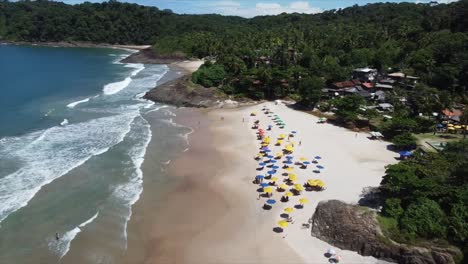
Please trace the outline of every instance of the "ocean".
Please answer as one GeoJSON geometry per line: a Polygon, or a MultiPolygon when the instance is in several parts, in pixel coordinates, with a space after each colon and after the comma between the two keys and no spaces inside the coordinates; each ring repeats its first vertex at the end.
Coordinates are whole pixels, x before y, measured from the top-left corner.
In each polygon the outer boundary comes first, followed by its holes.
{"type": "Polygon", "coordinates": [[[164,65],[123,64],[118,61],[129,55],[130,51],[111,49],[83,48],[56,48],[29,46],[0,45],[0,259],[0,263],[60,263],[63,258],[74,251],[74,243],[80,236],[93,235],[92,256],[87,256],[87,263],[110,263],[127,249],[127,226],[132,214],[132,205],[137,202],[143,190],[144,176],[141,169],[147,147],[151,140],[164,142],[154,162],[164,178],[164,166],[188,146],[186,138],[191,129],[173,123],[173,108],[141,99],[144,93],[157,85],[170,70],[164,65]],[[152,115],[152,125],[147,121],[146,115],[152,115]]]}

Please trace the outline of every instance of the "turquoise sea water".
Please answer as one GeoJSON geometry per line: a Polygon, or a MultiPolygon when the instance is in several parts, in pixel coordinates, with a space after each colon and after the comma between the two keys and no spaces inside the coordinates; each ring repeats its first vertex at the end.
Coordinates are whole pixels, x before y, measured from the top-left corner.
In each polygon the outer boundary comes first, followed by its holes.
{"type": "Polygon", "coordinates": [[[99,236],[99,246],[95,246],[95,258],[81,263],[102,263],[101,260],[114,258],[126,249],[127,223],[131,217],[131,207],[138,199],[143,189],[144,176],[140,168],[151,138],[167,142],[166,148],[161,150],[157,162],[166,161],[187,146],[183,136],[190,130],[173,124],[170,107],[149,102],[140,98],[144,93],[155,86],[169,69],[163,65],[121,64],[120,60],[130,53],[126,51],[107,49],[52,48],[0,45],[0,259],[0,263],[57,263],[73,249],[73,242],[81,233],[90,232],[99,236]],[[152,130],[145,117],[149,114],[156,115],[157,130],[152,130]],[[55,233],[59,233],[60,240],[55,239],[55,233]]]}

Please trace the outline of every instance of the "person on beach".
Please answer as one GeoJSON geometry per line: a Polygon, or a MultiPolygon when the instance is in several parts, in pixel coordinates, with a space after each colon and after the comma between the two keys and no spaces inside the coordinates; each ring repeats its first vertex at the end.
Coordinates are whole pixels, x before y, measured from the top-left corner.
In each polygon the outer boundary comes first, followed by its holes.
{"type": "Polygon", "coordinates": [[[299,141],[299,146],[301,146],[301,141],[299,141]]]}
{"type": "Polygon", "coordinates": [[[55,237],[57,241],[60,239],[59,233],[57,232],[56,231],[55,237]]]}

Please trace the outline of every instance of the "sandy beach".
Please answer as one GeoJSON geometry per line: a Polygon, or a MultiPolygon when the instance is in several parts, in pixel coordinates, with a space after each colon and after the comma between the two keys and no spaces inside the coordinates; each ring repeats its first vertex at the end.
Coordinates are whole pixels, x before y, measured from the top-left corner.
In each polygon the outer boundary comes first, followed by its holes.
{"type": "MultiPolygon", "coordinates": [[[[235,109],[200,110],[182,109],[177,111],[176,123],[193,128],[193,132],[188,136],[190,144],[189,149],[168,165],[167,177],[164,181],[150,185],[145,184],[145,189],[141,199],[134,207],[134,215],[129,226],[129,232],[139,235],[129,239],[129,247],[122,263],[328,263],[328,259],[323,256],[326,250],[333,247],[311,236],[310,230],[301,227],[312,215],[318,202],[322,200],[337,199],[353,203],[357,202],[364,187],[378,185],[384,173],[384,166],[395,161],[396,154],[385,149],[388,143],[368,140],[367,134],[359,134],[327,124],[317,124],[317,117],[293,110],[284,105],[266,104],[235,109]],[[259,110],[266,105],[286,123],[286,129],[275,128],[270,132],[271,137],[294,130],[298,132],[294,140],[298,145],[294,153],[295,158],[321,156],[320,164],[326,168],[319,174],[313,173],[311,168],[304,170],[296,168],[294,172],[298,177],[298,182],[304,182],[310,178],[323,179],[327,189],[322,192],[303,192],[302,197],[307,197],[310,203],[292,213],[294,221],[282,234],[273,232],[284,208],[296,205],[299,197],[293,197],[288,204],[276,203],[271,211],[262,209],[265,199],[258,200],[257,185],[252,183],[257,171],[257,162],[252,158],[258,153],[259,143],[251,126],[254,119],[260,120],[260,124],[265,126],[272,123],[270,118],[259,110]],[[253,111],[258,112],[256,117],[248,116],[253,111]],[[165,189],[158,188],[157,184],[164,184],[165,189]]],[[[371,257],[363,257],[353,252],[336,249],[343,259],[341,263],[382,263],[371,257]]],[[[151,143],[143,167],[145,177],[151,174],[151,143]]],[[[280,195],[275,192],[273,197],[279,201],[280,195]]],[[[277,153],[276,148],[272,146],[273,153],[277,153]]]]}

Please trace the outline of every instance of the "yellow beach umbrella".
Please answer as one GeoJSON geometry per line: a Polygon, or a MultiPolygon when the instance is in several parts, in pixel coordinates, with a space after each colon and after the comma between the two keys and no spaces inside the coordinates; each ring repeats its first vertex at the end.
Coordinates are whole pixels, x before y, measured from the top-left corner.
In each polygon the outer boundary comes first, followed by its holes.
{"type": "Polygon", "coordinates": [[[289,172],[294,170],[294,168],[293,167],[289,167],[284,169],[287,171],[289,171],[289,172]]]}
{"type": "Polygon", "coordinates": [[[459,129],[463,128],[459,125],[455,125],[457,126],[454,126],[454,128],[459,129]]]}
{"type": "Polygon", "coordinates": [[[302,157],[301,156],[300,161],[306,161],[309,160],[305,157],[302,157]]]}
{"type": "Polygon", "coordinates": [[[320,187],[324,187],[325,185],[323,181],[321,180],[316,180],[316,185],[320,187]]]}
{"type": "Polygon", "coordinates": [[[446,126],[450,127],[455,126],[453,124],[449,124],[446,126]]]}
{"type": "Polygon", "coordinates": [[[285,134],[281,134],[280,133],[279,138],[283,139],[287,136],[285,134]]]}
{"type": "Polygon", "coordinates": [[[288,197],[293,196],[293,193],[291,192],[287,192],[283,195],[288,197]]]}
{"type": "Polygon", "coordinates": [[[274,156],[278,157],[282,157],[283,155],[283,153],[276,153],[276,155],[274,156]]]}
{"type": "Polygon", "coordinates": [[[265,155],[260,153],[256,155],[258,156],[256,157],[263,157],[265,155]]]}
{"type": "Polygon", "coordinates": [[[448,127],[448,130],[455,130],[455,128],[453,127],[448,127]]]}
{"type": "Polygon", "coordinates": [[[272,193],[273,192],[273,188],[271,187],[265,187],[264,190],[265,193],[272,193]]]}
{"type": "Polygon", "coordinates": [[[278,181],[278,178],[277,177],[273,177],[270,179],[273,183],[274,182],[278,181]]]}
{"type": "Polygon", "coordinates": [[[308,184],[312,186],[316,186],[317,181],[313,179],[309,179],[307,182],[308,184]]]}
{"type": "Polygon", "coordinates": [[[305,204],[309,202],[307,198],[302,198],[300,200],[299,198],[299,202],[302,204],[305,204]]]}
{"type": "Polygon", "coordinates": [[[284,189],[284,190],[288,188],[288,185],[284,184],[282,184],[278,186],[280,187],[278,188],[284,189]]]}
{"type": "Polygon", "coordinates": [[[286,208],[283,210],[287,213],[290,213],[294,211],[294,208],[290,207],[286,208]]]}
{"type": "Polygon", "coordinates": [[[296,181],[297,180],[297,176],[293,174],[290,174],[288,178],[288,179],[292,181],[296,181]]]}
{"type": "Polygon", "coordinates": [[[279,226],[283,228],[287,227],[289,224],[287,221],[281,220],[283,221],[279,221],[278,223],[278,227],[279,226]]]}
{"type": "Polygon", "coordinates": [[[305,189],[299,184],[295,184],[294,187],[297,191],[302,191],[305,189]]]}

